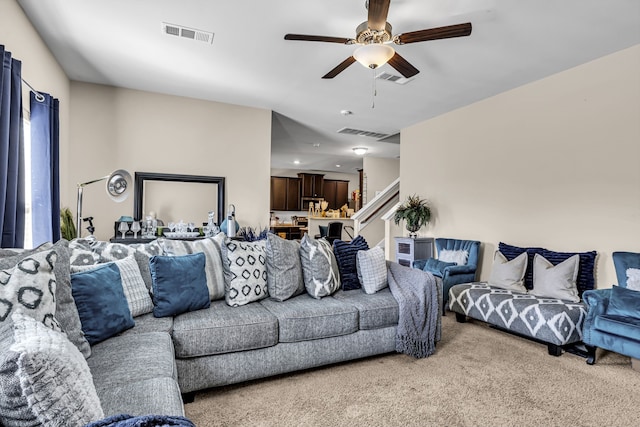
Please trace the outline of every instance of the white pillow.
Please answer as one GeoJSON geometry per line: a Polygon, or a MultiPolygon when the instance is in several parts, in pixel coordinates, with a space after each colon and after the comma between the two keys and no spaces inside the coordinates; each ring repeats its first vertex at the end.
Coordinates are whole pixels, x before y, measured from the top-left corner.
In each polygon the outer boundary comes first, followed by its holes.
{"type": "Polygon", "coordinates": [[[627,288],[630,289],[640,291],[640,269],[634,268],[629,268],[626,270],[627,280],[627,288]]]}
{"type": "Polygon", "coordinates": [[[459,265],[466,265],[467,263],[469,253],[465,250],[450,250],[444,249],[439,252],[438,257],[439,260],[445,262],[453,262],[459,265]]]}
{"type": "Polygon", "coordinates": [[[103,418],[104,414],[94,385],[92,376],[86,361],[78,349],[68,339],[64,333],[50,329],[43,324],[21,313],[17,312],[12,315],[13,327],[13,341],[4,357],[5,365],[0,370],[6,373],[6,369],[15,369],[14,374],[16,381],[11,385],[20,389],[19,393],[7,397],[18,399],[13,402],[17,405],[10,410],[17,412],[10,415],[17,416],[27,425],[63,426],[68,427],[81,426],[103,418]]]}
{"type": "MultiPolygon", "coordinates": [[[[154,307],[149,291],[145,284],[136,260],[132,254],[125,258],[114,262],[119,269],[124,293],[130,312],[133,317],[152,312],[154,307]]],[[[70,265],[71,273],[75,273],[87,271],[102,267],[106,264],[97,264],[95,265],[70,265]]]]}
{"type": "Polygon", "coordinates": [[[387,274],[386,261],[384,251],[381,247],[377,246],[367,250],[361,250],[357,252],[356,259],[356,267],[359,280],[366,294],[373,294],[387,286],[387,274]]]}
{"type": "Polygon", "coordinates": [[[545,298],[554,298],[576,302],[580,301],[576,284],[580,259],[578,254],[574,255],[555,266],[540,254],[535,254],[533,265],[533,289],[528,293],[545,298]]]}
{"type": "Polygon", "coordinates": [[[524,278],[528,260],[528,256],[526,251],[510,261],[499,251],[495,251],[493,265],[490,277],[487,285],[522,293],[528,292],[524,285],[524,278]]]}

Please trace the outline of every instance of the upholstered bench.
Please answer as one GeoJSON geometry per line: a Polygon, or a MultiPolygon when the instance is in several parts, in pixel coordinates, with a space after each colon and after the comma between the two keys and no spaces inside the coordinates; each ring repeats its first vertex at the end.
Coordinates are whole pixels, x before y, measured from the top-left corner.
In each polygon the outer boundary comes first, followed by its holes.
{"type": "Polygon", "coordinates": [[[559,356],[562,352],[561,346],[581,341],[583,324],[586,314],[586,305],[581,302],[575,303],[562,300],[537,297],[533,295],[519,293],[509,290],[491,287],[482,282],[455,285],[450,289],[449,300],[449,309],[456,313],[456,317],[459,322],[465,322],[467,317],[483,321],[496,327],[546,343],[550,355],[559,356]]]}

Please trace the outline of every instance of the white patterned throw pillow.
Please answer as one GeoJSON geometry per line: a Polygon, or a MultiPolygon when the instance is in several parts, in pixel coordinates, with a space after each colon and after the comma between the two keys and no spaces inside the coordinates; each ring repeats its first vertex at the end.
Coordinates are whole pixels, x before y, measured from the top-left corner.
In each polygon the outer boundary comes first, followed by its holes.
{"type": "Polygon", "coordinates": [[[0,328],[0,341],[2,349],[0,358],[0,425],[35,425],[69,427],[82,426],[103,418],[104,414],[95,388],[90,370],[84,357],[63,332],[54,331],[29,316],[16,311],[11,318],[12,323],[0,328]]]}
{"type": "Polygon", "coordinates": [[[554,298],[576,302],[580,301],[577,288],[577,280],[580,258],[578,254],[572,256],[564,261],[560,262],[555,266],[540,254],[535,254],[533,265],[533,288],[528,293],[544,298],[554,298]]]}
{"type": "Polygon", "coordinates": [[[62,330],[55,318],[56,305],[55,301],[56,281],[54,269],[58,254],[52,250],[32,254],[19,260],[13,268],[0,270],[0,324],[10,321],[12,314],[19,310],[53,329],[62,330]]]}
{"type": "Polygon", "coordinates": [[[225,300],[228,305],[235,307],[266,298],[268,295],[266,257],[266,240],[261,240],[249,242],[227,238],[222,246],[222,256],[225,280],[225,300]]]}
{"type": "MultiPolygon", "coordinates": [[[[130,312],[133,317],[139,316],[153,311],[153,303],[149,291],[146,286],[137,263],[132,253],[127,258],[113,262],[119,269],[124,293],[130,312]]],[[[104,266],[104,264],[95,264],[97,265],[71,266],[71,273],[87,271],[95,269],[104,266]]]]}
{"type": "Polygon", "coordinates": [[[640,291],[640,269],[634,268],[629,268],[626,270],[627,280],[627,288],[633,290],[640,291]]]}
{"type": "Polygon", "coordinates": [[[323,239],[312,239],[306,233],[302,239],[300,245],[300,256],[302,267],[305,286],[308,294],[314,298],[318,299],[332,294],[340,288],[340,277],[337,262],[331,247],[327,240],[323,239]]]}
{"type": "Polygon", "coordinates": [[[459,265],[466,265],[467,263],[469,253],[465,250],[452,250],[442,249],[438,254],[438,260],[445,262],[453,262],[459,265]]]}
{"type": "Polygon", "coordinates": [[[384,251],[381,247],[377,246],[367,250],[361,250],[357,252],[356,259],[356,266],[359,280],[366,294],[373,294],[381,290],[387,286],[387,269],[384,251]]]}

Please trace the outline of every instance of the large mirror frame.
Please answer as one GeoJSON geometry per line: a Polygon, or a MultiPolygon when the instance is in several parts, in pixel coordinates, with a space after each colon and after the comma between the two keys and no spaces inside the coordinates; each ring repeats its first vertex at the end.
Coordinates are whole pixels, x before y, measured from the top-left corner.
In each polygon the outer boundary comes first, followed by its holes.
{"type": "Polygon", "coordinates": [[[144,181],[166,181],[175,182],[194,183],[217,184],[217,210],[216,214],[218,218],[219,224],[226,218],[225,213],[225,178],[223,177],[175,174],[153,173],[141,172],[135,172],[134,195],[134,219],[140,221],[143,213],[144,191],[144,181]]]}

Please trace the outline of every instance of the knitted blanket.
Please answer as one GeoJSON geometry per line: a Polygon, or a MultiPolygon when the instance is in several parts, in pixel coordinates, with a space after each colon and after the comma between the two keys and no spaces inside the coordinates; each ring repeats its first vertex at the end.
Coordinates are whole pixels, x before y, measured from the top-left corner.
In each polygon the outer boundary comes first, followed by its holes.
{"type": "Polygon", "coordinates": [[[418,358],[427,357],[435,352],[435,342],[439,312],[438,301],[438,294],[434,276],[428,272],[403,266],[396,263],[389,263],[388,276],[388,283],[392,294],[399,305],[399,321],[396,336],[396,351],[418,358]]]}
{"type": "Polygon", "coordinates": [[[155,415],[132,416],[124,414],[114,415],[86,425],[85,427],[196,427],[191,421],[184,417],[177,416],[155,415]]]}

